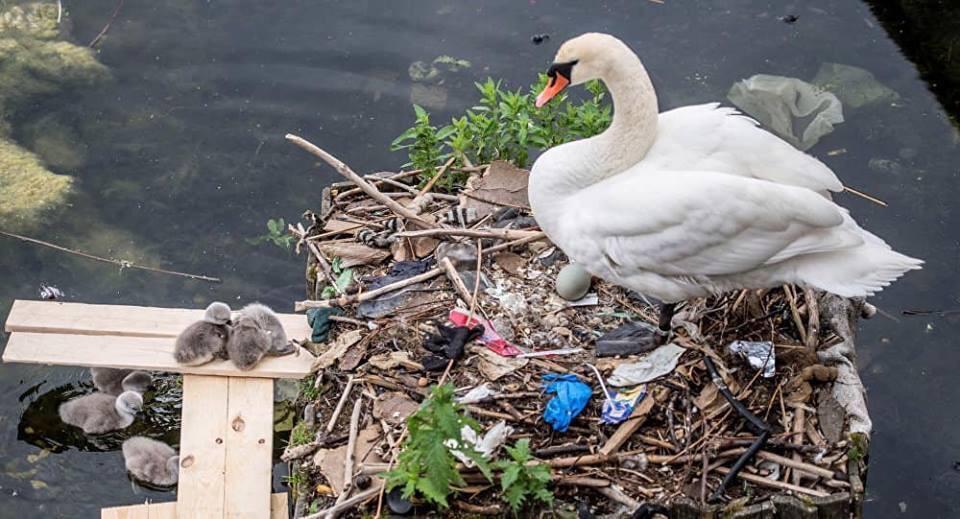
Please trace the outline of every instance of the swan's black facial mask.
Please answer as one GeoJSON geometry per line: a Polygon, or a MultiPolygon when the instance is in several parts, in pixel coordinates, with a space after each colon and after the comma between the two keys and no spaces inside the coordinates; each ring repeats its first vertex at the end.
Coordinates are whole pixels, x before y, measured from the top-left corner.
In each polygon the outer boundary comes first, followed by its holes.
{"type": "Polygon", "coordinates": [[[536,107],[541,107],[558,94],[567,86],[571,83],[572,71],[573,66],[577,64],[577,60],[572,61],[563,63],[553,63],[548,69],[547,74],[550,80],[545,88],[538,96],[535,103],[536,107]]]}

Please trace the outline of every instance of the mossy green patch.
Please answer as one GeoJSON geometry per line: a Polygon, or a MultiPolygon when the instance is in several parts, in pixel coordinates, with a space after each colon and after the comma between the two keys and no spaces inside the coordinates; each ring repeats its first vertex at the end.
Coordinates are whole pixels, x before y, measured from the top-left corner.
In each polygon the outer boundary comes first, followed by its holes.
{"type": "Polygon", "coordinates": [[[8,140],[0,139],[0,228],[12,230],[27,229],[34,226],[44,212],[63,206],[67,200],[73,184],[72,177],[55,174],[46,169],[36,155],[8,140]]]}

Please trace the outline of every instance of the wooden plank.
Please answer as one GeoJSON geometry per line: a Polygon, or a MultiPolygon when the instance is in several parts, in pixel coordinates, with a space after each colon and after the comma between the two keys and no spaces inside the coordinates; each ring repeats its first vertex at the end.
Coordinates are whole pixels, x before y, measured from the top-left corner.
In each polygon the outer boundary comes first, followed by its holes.
{"type": "Polygon", "coordinates": [[[228,381],[229,387],[226,440],[225,482],[225,517],[232,519],[260,519],[270,516],[273,424],[273,380],[229,377],[228,381]]]}
{"type": "Polygon", "coordinates": [[[158,508],[158,505],[148,504],[141,505],[107,508],[101,510],[101,519],[150,519],[151,508],[158,508]]]}
{"type": "MultiPolygon", "coordinates": [[[[166,502],[162,503],[156,503],[126,506],[106,508],[101,510],[101,519],[132,519],[146,517],[150,519],[177,519],[176,510],[177,502],[166,502]],[[136,515],[141,510],[146,510],[148,515],[136,515]]],[[[271,497],[270,519],[288,519],[288,493],[274,493],[271,497]]]]}
{"type": "Polygon", "coordinates": [[[314,360],[313,355],[301,348],[297,354],[280,357],[266,357],[251,371],[240,371],[229,361],[215,361],[202,366],[191,367],[178,365],[173,357],[174,340],[169,338],[122,337],[112,336],[66,335],[61,334],[16,332],[10,335],[1,359],[5,362],[34,363],[51,365],[92,366],[172,372],[198,375],[273,378],[302,378],[309,374],[314,360]]]}
{"type": "MultiPolygon", "coordinates": [[[[23,300],[15,300],[7,319],[5,328],[6,332],[27,332],[60,333],[84,335],[112,335],[142,337],[175,337],[190,324],[202,318],[204,309],[165,308],[23,300]]],[[[294,339],[308,339],[312,331],[303,314],[277,314],[289,338],[294,339]]]]}
{"type": "Polygon", "coordinates": [[[271,497],[271,519],[289,519],[288,493],[274,493],[271,497]]]}
{"type": "Polygon", "coordinates": [[[183,377],[183,399],[177,510],[180,518],[188,517],[219,518],[224,516],[224,471],[226,456],[227,414],[229,393],[229,378],[189,375],[183,377]]]}

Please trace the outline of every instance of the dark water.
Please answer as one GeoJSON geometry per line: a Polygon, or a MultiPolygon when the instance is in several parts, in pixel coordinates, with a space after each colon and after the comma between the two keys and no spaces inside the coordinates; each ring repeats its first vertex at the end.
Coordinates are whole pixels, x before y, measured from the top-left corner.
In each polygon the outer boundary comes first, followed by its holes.
{"type": "MultiPolygon", "coordinates": [[[[836,170],[843,180],[890,203],[886,209],[847,195],[838,199],[865,225],[904,252],[927,259],[925,271],[911,274],[873,300],[887,314],[862,325],[861,364],[875,426],[866,517],[955,517],[960,515],[960,473],[952,468],[960,456],[956,340],[956,319],[900,316],[902,309],[959,307],[955,202],[960,154],[957,135],[940,105],[864,4],[847,0],[811,2],[725,1],[522,2],[360,1],[209,2],[174,0],[167,2],[127,2],[102,45],[101,60],[112,69],[115,81],[94,90],[79,91],[31,106],[25,118],[50,115],[75,128],[86,148],[87,162],[75,172],[83,193],[72,210],[43,229],[43,237],[96,250],[104,243],[163,260],[166,267],[224,277],[222,286],[115,269],[5,240],[0,245],[0,316],[13,298],[35,298],[40,283],[54,283],[77,301],[164,306],[198,306],[215,298],[230,301],[258,299],[283,309],[302,294],[302,260],[274,246],[252,246],[244,240],[263,233],[268,217],[296,220],[303,209],[318,207],[320,190],[334,175],[282,139],[286,132],[302,133],[361,171],[397,168],[405,159],[388,151],[388,143],[409,124],[412,83],[407,74],[410,62],[446,55],[471,61],[472,68],[446,74],[430,99],[445,106],[433,112],[444,119],[475,100],[472,83],[489,75],[524,88],[549,62],[559,42],[590,29],[614,33],[636,48],[653,76],[664,108],[723,99],[732,82],[761,72],[810,79],[824,61],[865,67],[902,97],[895,103],[846,111],[846,121],[811,151],[836,170]],[[534,33],[549,33],[552,40],[539,47],[529,43],[534,33]],[[800,16],[792,25],[778,19],[788,13],[800,16]]],[[[54,414],[58,402],[83,388],[87,375],[80,369],[0,364],[0,517],[96,517],[100,507],[174,497],[134,487],[126,479],[116,437],[92,442],[64,433],[54,414]]],[[[78,41],[86,42],[99,31],[113,9],[113,0],[66,2],[78,41]]],[[[158,400],[145,432],[176,441],[168,404],[158,400]]]]}

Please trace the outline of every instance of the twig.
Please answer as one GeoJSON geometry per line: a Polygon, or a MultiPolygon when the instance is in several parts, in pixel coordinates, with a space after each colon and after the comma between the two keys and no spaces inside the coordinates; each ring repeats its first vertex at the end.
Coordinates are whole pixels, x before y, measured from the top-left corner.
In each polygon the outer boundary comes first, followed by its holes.
{"type": "Polygon", "coordinates": [[[321,271],[328,283],[335,291],[339,295],[343,295],[343,292],[336,281],[333,275],[332,267],[323,255],[318,246],[313,242],[305,239],[306,231],[302,230],[302,225],[298,223],[299,228],[295,227],[291,224],[288,225],[288,231],[295,235],[308,246],[308,248],[316,259],[321,271]]]}
{"type": "Polygon", "coordinates": [[[99,257],[91,254],[71,249],[48,242],[4,231],[0,231],[0,235],[4,235],[13,238],[40,245],[71,254],[93,260],[118,265],[122,269],[127,268],[177,276],[216,283],[221,283],[222,279],[218,278],[144,266],[135,264],[127,260],[122,260],[99,257]]]}
{"type": "Polygon", "coordinates": [[[295,311],[303,311],[309,308],[319,308],[340,307],[369,300],[390,292],[431,279],[443,273],[443,269],[437,267],[423,273],[385,286],[381,288],[358,294],[347,295],[336,298],[324,300],[310,300],[300,301],[295,303],[295,311]]]}
{"type": "Polygon", "coordinates": [[[303,519],[318,519],[336,514],[361,504],[374,497],[384,488],[383,484],[377,481],[371,488],[367,489],[340,503],[336,504],[332,507],[304,517],[303,519]]]}
{"type": "Polygon", "coordinates": [[[454,500],[454,506],[459,509],[470,514],[485,515],[494,515],[499,516],[502,512],[501,508],[499,504],[494,504],[483,506],[469,503],[459,500],[454,500]]]}
{"type": "MultiPolygon", "coordinates": [[[[792,427],[792,431],[794,432],[793,441],[802,443],[805,418],[805,411],[803,407],[796,407],[794,410],[794,421],[792,427]]],[[[791,483],[797,485],[800,483],[800,474],[798,471],[794,471],[791,483]]],[[[795,451],[793,455],[793,460],[800,461],[802,457],[800,453],[795,451]]]]}
{"type": "Polygon", "coordinates": [[[62,0],[57,0],[57,9],[58,7],[57,16],[57,22],[58,26],[61,22],[62,18],[63,7],[62,4],[62,0]]]}
{"type": "Polygon", "coordinates": [[[547,238],[546,233],[538,232],[529,236],[512,241],[496,245],[486,249],[486,253],[491,253],[528,243],[541,240],[547,238]]]}
{"type": "Polygon", "coordinates": [[[335,426],[341,412],[349,395],[355,380],[353,375],[350,375],[346,385],[336,406],[326,427],[326,432],[330,434],[335,426]]]}
{"type": "Polygon", "coordinates": [[[461,299],[469,306],[473,306],[473,299],[464,282],[449,258],[450,257],[445,257],[441,260],[440,264],[455,290],[461,299]]]}
{"type": "Polygon", "coordinates": [[[531,208],[527,206],[523,205],[519,205],[513,204],[487,199],[466,191],[462,191],[461,194],[468,198],[469,198],[485,203],[498,206],[507,207],[529,211],[531,208]]]}
{"type": "Polygon", "coordinates": [[[496,228],[484,229],[444,228],[446,229],[433,229],[409,231],[397,233],[396,236],[401,237],[411,238],[431,236],[462,236],[478,238],[490,238],[511,240],[531,237],[541,235],[541,231],[536,231],[509,229],[500,229],[496,228]]]}
{"type": "Polygon", "coordinates": [[[837,474],[831,470],[821,467],[775,454],[770,452],[761,450],[757,453],[757,457],[780,464],[781,465],[805,472],[813,476],[823,478],[827,480],[834,480],[842,486],[845,482],[837,479],[837,474]]]}
{"type": "Polygon", "coordinates": [[[801,338],[801,342],[805,344],[807,343],[807,339],[806,328],[803,324],[799,314],[795,296],[792,289],[789,285],[783,285],[783,290],[788,300],[790,306],[792,318],[795,326],[801,338]]]}
{"type": "Polygon", "coordinates": [[[477,240],[477,257],[475,278],[475,282],[468,315],[465,325],[469,326],[470,321],[473,319],[474,313],[476,306],[477,300],[482,274],[481,270],[482,266],[483,253],[482,240],[477,240]]]}
{"type": "Polygon", "coordinates": [[[423,196],[430,191],[437,182],[448,170],[456,158],[451,156],[448,160],[440,169],[427,183],[419,192],[414,199],[415,201],[423,196]]]}
{"type": "Polygon", "coordinates": [[[632,510],[635,510],[641,506],[641,503],[633,499],[627,495],[616,485],[610,485],[610,486],[594,489],[599,493],[607,498],[625,505],[632,510]]]}
{"type": "Polygon", "coordinates": [[[810,352],[816,352],[819,341],[820,333],[819,305],[815,291],[809,287],[804,287],[804,297],[806,304],[808,321],[807,325],[806,346],[810,352]]]}
{"type": "Polygon", "coordinates": [[[844,191],[848,192],[884,207],[889,206],[886,202],[857,190],[848,186],[844,186],[844,191]]]}
{"type": "MultiPolygon", "coordinates": [[[[356,454],[355,453],[359,424],[359,419],[363,401],[363,398],[356,398],[351,417],[348,442],[345,455],[343,488],[335,504],[340,504],[346,501],[353,487],[353,474],[356,454]]],[[[336,512],[330,512],[324,517],[331,519],[335,517],[336,512]]]]}
{"type": "Polygon", "coordinates": [[[827,493],[778,481],[774,481],[754,474],[738,472],[734,473],[733,469],[725,467],[716,467],[715,470],[727,476],[734,474],[740,478],[758,485],[783,490],[788,490],[817,497],[825,497],[829,495],[827,493]]]}
{"type": "MultiPolygon", "coordinates": [[[[88,47],[92,48],[104,37],[119,13],[124,4],[125,0],[119,0],[110,18],[106,24],[101,31],[97,35],[88,45],[88,47]]],[[[58,16],[58,23],[59,21],[59,14],[58,16]]]]}
{"type": "Polygon", "coordinates": [[[381,193],[377,188],[366,181],[339,159],[301,137],[288,133],[285,138],[312,154],[320,158],[335,169],[342,175],[353,182],[372,198],[380,202],[396,214],[403,217],[414,221],[428,228],[432,228],[436,225],[424,220],[421,216],[381,193]]]}

